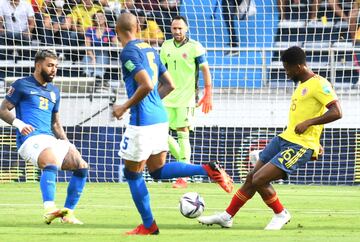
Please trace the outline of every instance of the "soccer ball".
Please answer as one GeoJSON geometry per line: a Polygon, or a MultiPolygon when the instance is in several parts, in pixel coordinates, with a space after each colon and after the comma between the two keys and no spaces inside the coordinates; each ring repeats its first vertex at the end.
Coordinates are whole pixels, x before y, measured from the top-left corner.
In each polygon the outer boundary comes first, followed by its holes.
{"type": "Polygon", "coordinates": [[[179,204],[179,208],[182,215],[188,218],[196,218],[200,216],[203,212],[205,208],[205,204],[204,200],[198,193],[194,192],[188,192],[183,195],[180,199],[179,204]]]}

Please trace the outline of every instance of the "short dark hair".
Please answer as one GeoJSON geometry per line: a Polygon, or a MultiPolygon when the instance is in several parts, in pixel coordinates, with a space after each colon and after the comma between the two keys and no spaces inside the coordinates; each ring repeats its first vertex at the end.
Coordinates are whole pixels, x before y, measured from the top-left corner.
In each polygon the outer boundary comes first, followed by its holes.
{"type": "Polygon", "coordinates": [[[285,62],[291,65],[305,64],[306,62],[306,55],[305,53],[300,47],[296,46],[292,46],[283,52],[281,56],[281,61],[284,62],[285,62]]]}
{"type": "Polygon", "coordinates": [[[35,64],[40,61],[44,61],[47,58],[57,59],[57,55],[55,50],[47,49],[40,49],[42,50],[38,50],[35,56],[35,64]]]}
{"type": "Polygon", "coordinates": [[[186,18],[182,16],[178,15],[176,16],[172,19],[171,23],[175,20],[183,20],[185,23],[187,27],[188,25],[188,23],[186,18]]]}

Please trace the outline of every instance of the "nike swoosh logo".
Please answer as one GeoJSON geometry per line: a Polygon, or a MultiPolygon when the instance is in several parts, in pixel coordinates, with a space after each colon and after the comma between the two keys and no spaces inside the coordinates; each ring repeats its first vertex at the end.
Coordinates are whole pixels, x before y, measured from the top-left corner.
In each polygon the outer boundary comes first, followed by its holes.
{"type": "Polygon", "coordinates": [[[38,92],[36,91],[30,91],[30,94],[38,94],[38,92]]]}

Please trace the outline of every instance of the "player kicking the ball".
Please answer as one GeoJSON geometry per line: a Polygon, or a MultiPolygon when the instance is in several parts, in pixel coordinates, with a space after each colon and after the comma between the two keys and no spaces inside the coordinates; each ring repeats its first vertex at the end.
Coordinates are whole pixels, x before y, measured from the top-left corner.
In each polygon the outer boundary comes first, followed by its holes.
{"type": "Polygon", "coordinates": [[[125,161],[124,175],[127,180],[133,200],[142,219],[142,224],[127,233],[129,235],[143,235],[158,234],[159,230],[153,217],[150,205],[150,197],[142,173],[146,164],[150,174],[155,179],[168,179],[180,177],[187,177],[195,175],[205,175],[216,181],[226,192],[231,192],[233,188],[232,180],[218,164],[214,162],[204,165],[197,165],[175,162],[165,163],[168,147],[168,119],[161,99],[171,92],[174,88],[172,80],[164,65],[161,63],[160,58],[156,51],[148,44],[135,38],[136,34],[140,29],[135,16],[129,13],[124,13],[119,16],[116,26],[116,31],[124,47],[120,56],[125,84],[129,99],[122,105],[114,105],[113,115],[119,119],[130,109],[130,123],[122,137],[119,154],[125,161]]]}
{"type": "Polygon", "coordinates": [[[40,50],[36,53],[35,60],[35,70],[33,75],[25,78],[19,79],[12,84],[8,91],[6,96],[1,105],[0,114],[1,119],[17,128],[16,132],[18,153],[25,161],[29,161],[42,170],[40,180],[40,184],[45,212],[44,215],[44,222],[49,225],[55,218],[61,218],[62,223],[79,224],[83,223],[74,216],[74,210],[79,200],[86,181],[88,170],[88,165],[82,158],[78,150],[68,140],[60,122],[59,111],[60,96],[58,88],[51,83],[56,75],[57,69],[57,56],[55,52],[50,50],[40,50]],[[73,171],[68,187],[66,201],[63,209],[58,209],[55,204],[56,178],[58,169],[73,171]],[[15,108],[16,114],[16,118],[10,111],[15,108]]]}
{"type": "Polygon", "coordinates": [[[230,204],[223,213],[210,216],[203,216],[198,218],[199,222],[207,225],[216,224],[228,228],[232,227],[233,218],[242,206],[258,192],[265,203],[273,210],[274,214],[273,218],[264,230],[280,230],[285,224],[289,222],[291,217],[289,212],[283,207],[273,187],[270,182],[280,179],[284,179],[313,158],[317,158],[321,149],[320,138],[323,128],[323,124],[329,123],[341,118],[342,114],[341,108],[336,95],[330,83],[322,77],[313,73],[306,65],[306,57],[304,51],[298,47],[291,47],[284,52],[282,56],[282,61],[287,74],[294,82],[300,82],[293,94],[291,100],[288,125],[285,131],[271,141],[260,154],[257,162],[253,170],[249,172],[243,185],[234,195],[230,204]]]}

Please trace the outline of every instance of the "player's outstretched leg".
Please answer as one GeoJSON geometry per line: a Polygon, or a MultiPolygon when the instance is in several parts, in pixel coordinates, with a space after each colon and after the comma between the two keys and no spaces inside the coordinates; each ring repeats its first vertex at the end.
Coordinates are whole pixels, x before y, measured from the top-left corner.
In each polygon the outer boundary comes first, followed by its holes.
{"type": "Polygon", "coordinates": [[[219,164],[218,162],[211,162],[202,166],[206,170],[209,177],[220,185],[226,192],[231,193],[234,187],[233,182],[233,181],[231,178],[219,164]]]}
{"type": "Polygon", "coordinates": [[[180,162],[169,162],[162,167],[150,173],[151,176],[155,179],[169,179],[179,177],[188,177],[196,175],[200,175],[209,176],[213,180],[217,182],[226,192],[230,193],[233,189],[233,182],[229,175],[223,170],[217,162],[211,162],[208,164],[202,165],[188,164],[180,162]]]}
{"type": "MultiPolygon", "coordinates": [[[[228,228],[232,227],[233,222],[233,218],[239,210],[253,195],[254,194],[250,195],[246,193],[240,188],[233,196],[233,197],[229,205],[225,211],[219,214],[217,214],[210,216],[202,216],[198,218],[199,222],[205,225],[210,225],[217,224],[224,228],[228,228]]],[[[248,185],[248,177],[246,182],[245,183],[245,187],[247,183],[248,185]]]]}
{"type": "Polygon", "coordinates": [[[225,212],[221,213],[220,213],[209,216],[202,216],[198,218],[199,223],[201,223],[205,225],[211,225],[215,224],[219,225],[224,228],[231,228],[233,224],[233,220],[230,215],[225,212]]]}
{"type": "Polygon", "coordinates": [[[74,214],[74,210],[79,200],[83,190],[86,183],[87,176],[88,172],[88,168],[82,168],[74,171],[69,183],[67,191],[67,195],[63,211],[67,214],[66,215],[62,217],[61,221],[63,223],[76,224],[80,225],[84,223],[82,222],[76,218],[74,214]]]}

